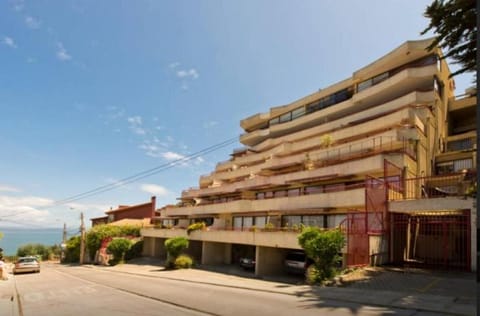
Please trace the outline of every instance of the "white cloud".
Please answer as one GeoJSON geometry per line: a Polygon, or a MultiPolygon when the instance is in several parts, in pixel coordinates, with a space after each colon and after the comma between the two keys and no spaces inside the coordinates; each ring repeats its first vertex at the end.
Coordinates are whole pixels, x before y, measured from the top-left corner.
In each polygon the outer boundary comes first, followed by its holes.
{"type": "Polygon", "coordinates": [[[178,62],[174,62],[170,64],[169,63],[169,68],[173,69],[179,66],[181,64],[178,62]]]}
{"type": "Polygon", "coordinates": [[[13,39],[9,37],[8,38],[7,36],[3,38],[2,42],[3,44],[12,48],[17,48],[17,46],[13,39]]]}
{"type": "Polygon", "coordinates": [[[142,125],[142,118],[139,116],[133,116],[135,117],[131,117],[127,118],[127,121],[132,124],[137,125],[142,125]]]}
{"type": "Polygon", "coordinates": [[[43,207],[52,205],[55,202],[52,200],[47,198],[27,196],[16,197],[4,195],[0,196],[0,210],[2,209],[16,207],[20,206],[43,207]]]}
{"type": "Polygon", "coordinates": [[[181,154],[169,151],[161,154],[161,156],[165,159],[170,161],[175,160],[183,159],[186,157],[182,155],[181,154]]]}
{"type": "Polygon", "coordinates": [[[219,124],[218,123],[217,121],[207,121],[209,122],[205,122],[203,125],[204,128],[207,129],[211,128],[219,124]]]}
{"type": "Polygon", "coordinates": [[[44,223],[48,220],[50,213],[48,210],[44,210],[43,208],[53,205],[54,201],[50,199],[41,197],[27,196],[13,197],[15,196],[0,195],[0,217],[2,222],[9,223],[21,224],[44,223]]]}
{"type": "Polygon", "coordinates": [[[176,73],[177,77],[182,78],[186,78],[197,79],[199,76],[198,72],[193,68],[192,68],[188,70],[178,70],[176,73]]]}
{"type": "Polygon", "coordinates": [[[132,132],[138,135],[144,135],[146,134],[146,130],[142,127],[142,118],[139,116],[135,116],[131,117],[128,117],[127,120],[128,124],[129,122],[129,127],[132,132]]]}
{"type": "Polygon", "coordinates": [[[11,186],[3,185],[0,184],[0,192],[20,192],[21,190],[17,188],[11,186]]]}
{"type": "Polygon", "coordinates": [[[61,42],[58,42],[57,45],[57,50],[56,55],[59,60],[63,61],[67,61],[72,59],[72,56],[67,53],[67,50],[66,50],[61,42]]]}
{"type": "Polygon", "coordinates": [[[13,10],[17,11],[18,12],[22,11],[24,8],[24,1],[22,0],[13,0],[12,2],[12,6],[13,10]]]}
{"type": "Polygon", "coordinates": [[[26,16],[25,19],[25,23],[27,26],[28,27],[32,29],[36,29],[40,28],[41,24],[41,21],[30,16],[26,16]]]}
{"type": "Polygon", "coordinates": [[[26,60],[27,63],[35,63],[36,61],[36,59],[32,57],[28,57],[26,60]]]}
{"type": "Polygon", "coordinates": [[[141,186],[141,190],[154,195],[161,196],[166,196],[170,194],[170,192],[164,187],[159,185],[153,184],[142,184],[141,186]]]}

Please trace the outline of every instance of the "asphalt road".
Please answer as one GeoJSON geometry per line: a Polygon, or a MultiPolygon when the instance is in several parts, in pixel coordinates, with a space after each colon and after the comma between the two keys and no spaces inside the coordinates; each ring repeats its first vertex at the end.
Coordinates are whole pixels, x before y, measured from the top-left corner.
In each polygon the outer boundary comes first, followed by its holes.
{"type": "Polygon", "coordinates": [[[41,273],[16,275],[15,279],[21,305],[21,314],[26,316],[53,315],[217,315],[265,316],[270,315],[316,315],[429,315],[412,310],[384,308],[331,300],[319,300],[318,298],[297,296],[188,282],[184,281],[115,273],[77,266],[72,267],[44,264],[41,273]]]}

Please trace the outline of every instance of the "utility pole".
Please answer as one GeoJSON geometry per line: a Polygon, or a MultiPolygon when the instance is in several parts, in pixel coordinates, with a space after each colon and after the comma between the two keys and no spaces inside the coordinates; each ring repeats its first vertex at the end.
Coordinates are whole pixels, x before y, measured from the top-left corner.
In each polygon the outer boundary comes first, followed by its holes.
{"type": "Polygon", "coordinates": [[[80,250],[80,264],[83,264],[84,260],[85,250],[85,229],[83,212],[81,212],[81,217],[80,215],[81,220],[80,233],[81,231],[80,250]]]}
{"type": "Polygon", "coordinates": [[[66,223],[64,223],[63,230],[63,235],[61,247],[61,261],[62,263],[65,258],[65,249],[66,245],[67,235],[66,223]]]}

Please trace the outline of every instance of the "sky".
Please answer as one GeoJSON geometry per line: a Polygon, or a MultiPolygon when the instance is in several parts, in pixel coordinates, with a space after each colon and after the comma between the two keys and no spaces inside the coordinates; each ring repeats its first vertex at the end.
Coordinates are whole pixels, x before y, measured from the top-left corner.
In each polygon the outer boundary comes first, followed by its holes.
{"type": "MultiPolygon", "coordinates": [[[[87,225],[90,218],[102,216],[112,207],[150,202],[150,196],[157,196],[157,207],[178,202],[182,190],[198,186],[199,175],[211,173],[217,162],[228,160],[233,149],[242,147],[238,140],[241,133],[240,120],[275,106],[287,104],[348,77],[356,70],[370,63],[407,41],[431,37],[432,33],[421,37],[420,33],[429,23],[422,13],[430,1],[409,0],[319,1],[248,0],[242,1],[180,1],[7,0],[0,2],[0,226],[31,227],[62,227],[65,222],[69,231],[78,228],[80,212],[84,212],[87,225]],[[101,193],[76,200],[63,200],[160,166],[155,174],[101,193]],[[205,155],[182,161],[178,160],[233,138],[237,140],[205,155]]],[[[472,84],[472,74],[456,78],[457,95],[472,84]]]]}

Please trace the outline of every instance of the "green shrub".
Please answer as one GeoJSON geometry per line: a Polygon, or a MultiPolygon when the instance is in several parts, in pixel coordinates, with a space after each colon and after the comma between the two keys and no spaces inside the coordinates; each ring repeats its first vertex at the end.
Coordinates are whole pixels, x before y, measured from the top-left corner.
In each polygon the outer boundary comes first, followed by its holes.
{"type": "Polygon", "coordinates": [[[130,260],[136,258],[138,258],[142,256],[143,248],[143,240],[139,240],[135,242],[134,242],[130,248],[125,254],[125,260],[130,260]]]}
{"type": "Polygon", "coordinates": [[[35,243],[31,243],[20,246],[17,250],[16,256],[19,257],[30,256],[30,255],[39,257],[39,259],[43,260],[47,260],[51,259],[55,257],[59,258],[61,251],[60,245],[55,245],[51,246],[35,243]]]}
{"type": "Polygon", "coordinates": [[[345,243],[345,237],[339,229],[323,231],[316,227],[306,227],[298,237],[298,241],[300,245],[305,251],[306,255],[314,261],[314,267],[309,273],[312,275],[307,274],[307,281],[313,280],[317,283],[334,276],[335,274],[335,267],[340,259],[339,254],[345,243]]]}
{"type": "Polygon", "coordinates": [[[191,267],[193,264],[193,260],[190,256],[186,255],[179,255],[175,260],[174,265],[176,269],[186,269],[191,268],[191,267]]]}
{"type": "Polygon", "coordinates": [[[165,246],[167,253],[167,262],[166,267],[169,268],[173,268],[176,259],[181,253],[184,249],[188,248],[189,242],[187,238],[183,237],[176,237],[168,239],[165,242],[165,246]]]}
{"type": "Polygon", "coordinates": [[[65,257],[63,261],[63,262],[68,263],[78,263],[80,258],[80,236],[74,236],[69,239],[66,244],[65,253],[65,257]]]}
{"type": "Polygon", "coordinates": [[[123,238],[114,238],[109,244],[107,248],[107,252],[113,254],[113,260],[109,260],[114,264],[117,263],[121,263],[124,261],[125,257],[125,253],[129,250],[132,245],[132,243],[129,239],[123,238]]]}
{"type": "Polygon", "coordinates": [[[187,234],[189,234],[193,231],[199,230],[203,230],[206,229],[206,225],[205,222],[197,222],[192,224],[187,227],[187,234]]]}
{"type": "Polygon", "coordinates": [[[89,254],[92,261],[94,258],[96,253],[100,248],[102,241],[107,238],[132,236],[131,237],[140,237],[140,227],[132,225],[119,226],[109,225],[97,225],[88,230],[86,237],[86,246],[88,249],[89,254]]]}

